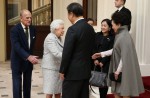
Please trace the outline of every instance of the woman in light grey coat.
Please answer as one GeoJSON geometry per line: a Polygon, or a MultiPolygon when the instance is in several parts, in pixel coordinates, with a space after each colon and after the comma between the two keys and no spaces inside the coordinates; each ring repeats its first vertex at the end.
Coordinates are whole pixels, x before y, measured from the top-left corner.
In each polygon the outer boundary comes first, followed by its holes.
{"type": "Polygon", "coordinates": [[[58,19],[57,19],[53,21],[50,26],[51,33],[49,33],[45,39],[44,44],[44,49],[42,63],[41,65],[43,73],[43,91],[46,95],[46,98],[52,98],[53,94],[55,95],[55,98],[60,98],[62,86],[62,80],[60,80],[59,75],[59,70],[62,56],[63,44],[62,46],[61,36],[63,36],[64,32],[64,22],[62,20],[58,19]]]}
{"type": "Polygon", "coordinates": [[[128,27],[127,24],[128,17],[123,13],[114,13],[112,16],[112,28],[113,28],[116,35],[115,37],[115,41],[113,49],[112,56],[110,64],[109,71],[108,73],[112,73],[112,72],[116,73],[114,75],[115,79],[118,79],[118,76],[120,72],[122,72],[122,76],[121,83],[116,82],[112,81],[108,78],[108,85],[111,86],[112,90],[112,94],[113,92],[115,94],[115,98],[129,98],[135,96],[139,96],[140,93],[144,92],[144,89],[141,76],[139,65],[135,48],[133,41],[128,31],[128,27]]]}

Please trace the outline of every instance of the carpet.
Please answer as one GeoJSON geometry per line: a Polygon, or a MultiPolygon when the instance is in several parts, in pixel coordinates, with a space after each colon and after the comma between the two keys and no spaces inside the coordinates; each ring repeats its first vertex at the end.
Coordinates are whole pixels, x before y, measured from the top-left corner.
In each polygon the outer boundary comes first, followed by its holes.
{"type": "MultiPolygon", "coordinates": [[[[134,98],[150,98],[150,76],[146,76],[142,77],[142,78],[145,90],[145,92],[139,95],[141,96],[138,97],[131,97],[134,98]]],[[[108,93],[107,98],[114,98],[114,95],[113,94],[109,94],[108,93]]]]}

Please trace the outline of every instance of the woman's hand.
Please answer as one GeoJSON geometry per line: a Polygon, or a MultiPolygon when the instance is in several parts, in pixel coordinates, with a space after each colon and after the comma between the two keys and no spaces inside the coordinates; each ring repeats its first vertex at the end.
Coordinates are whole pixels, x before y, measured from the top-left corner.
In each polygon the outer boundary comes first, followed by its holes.
{"type": "Polygon", "coordinates": [[[103,63],[101,62],[99,63],[100,67],[103,67],[103,63]]]}
{"type": "Polygon", "coordinates": [[[94,60],[94,63],[96,66],[99,65],[99,61],[98,60],[94,60]]]}
{"type": "Polygon", "coordinates": [[[121,73],[117,71],[114,73],[115,79],[116,81],[118,79],[118,75],[121,73]]]}
{"type": "Polygon", "coordinates": [[[96,53],[92,55],[92,59],[96,59],[100,57],[101,57],[101,53],[96,53]]]}

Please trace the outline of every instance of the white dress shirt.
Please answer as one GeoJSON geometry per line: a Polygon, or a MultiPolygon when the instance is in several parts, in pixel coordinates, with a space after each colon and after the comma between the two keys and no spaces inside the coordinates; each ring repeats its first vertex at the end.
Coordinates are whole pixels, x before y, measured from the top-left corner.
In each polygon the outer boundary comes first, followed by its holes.
{"type": "MultiPolygon", "coordinates": [[[[111,50],[106,50],[108,51],[101,52],[101,57],[111,56],[113,51],[113,49],[109,49],[111,50]]],[[[122,59],[121,58],[118,66],[118,67],[116,71],[118,72],[122,72],[122,65],[123,67],[122,63],[122,59]]]]}
{"type": "MultiPolygon", "coordinates": [[[[29,46],[28,47],[30,48],[30,40],[31,42],[30,37],[30,31],[29,27],[27,27],[28,29],[28,44],[29,46]]],[[[26,32],[26,31],[25,27],[26,28],[21,22],[21,24],[23,28],[24,32],[26,32]]]]}

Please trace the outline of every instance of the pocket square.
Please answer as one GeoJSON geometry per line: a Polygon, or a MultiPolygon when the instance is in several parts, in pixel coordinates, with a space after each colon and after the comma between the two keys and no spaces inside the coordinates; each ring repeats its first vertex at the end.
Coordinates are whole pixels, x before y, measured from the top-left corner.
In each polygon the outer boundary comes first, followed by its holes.
{"type": "Polygon", "coordinates": [[[33,40],[35,37],[36,36],[33,36],[33,40]]]}

